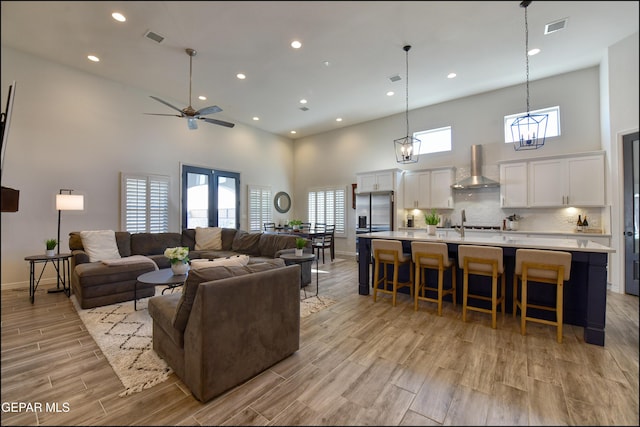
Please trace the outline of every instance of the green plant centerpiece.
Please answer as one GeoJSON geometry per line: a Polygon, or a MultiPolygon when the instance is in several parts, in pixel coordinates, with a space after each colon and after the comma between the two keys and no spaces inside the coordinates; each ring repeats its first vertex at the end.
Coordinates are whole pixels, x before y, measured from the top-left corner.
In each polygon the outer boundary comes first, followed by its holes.
{"type": "Polygon", "coordinates": [[[45,242],[47,251],[48,250],[54,250],[58,243],[59,242],[55,239],[47,239],[45,242]]]}
{"type": "Polygon", "coordinates": [[[440,222],[440,218],[437,213],[435,209],[432,208],[430,212],[431,213],[425,214],[425,221],[427,225],[427,231],[429,235],[435,235],[436,229],[437,224],[440,222]]]}
{"type": "Polygon", "coordinates": [[[300,220],[291,220],[289,223],[289,224],[294,230],[299,229],[302,224],[302,221],[300,220]]]}

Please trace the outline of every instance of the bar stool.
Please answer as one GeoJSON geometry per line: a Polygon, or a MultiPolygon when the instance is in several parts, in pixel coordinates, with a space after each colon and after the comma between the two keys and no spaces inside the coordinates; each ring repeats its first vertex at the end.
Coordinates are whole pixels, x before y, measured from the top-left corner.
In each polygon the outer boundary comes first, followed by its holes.
{"type": "Polygon", "coordinates": [[[520,307],[521,313],[521,334],[526,336],[526,322],[530,321],[550,325],[557,327],[557,342],[562,344],[563,312],[563,285],[570,277],[572,255],[568,252],[547,250],[523,249],[516,250],[513,298],[513,316],[516,316],[517,308],[520,307]],[[556,298],[555,307],[530,303],[528,301],[528,287],[531,282],[552,284],[556,286],[556,298]],[[528,307],[557,313],[555,321],[529,316],[528,307]],[[518,300],[518,279],[521,279],[521,296],[518,300]]]}
{"type": "Polygon", "coordinates": [[[396,302],[397,290],[403,287],[409,287],[411,297],[413,297],[413,280],[414,272],[413,272],[411,255],[403,253],[402,242],[397,240],[374,239],[371,241],[374,260],[374,281],[373,300],[376,302],[378,291],[392,295],[392,304],[395,308],[396,302]],[[409,265],[410,271],[410,282],[398,282],[399,268],[404,265],[409,265]],[[388,290],[389,278],[389,266],[393,266],[392,290],[388,290]],[[382,277],[380,277],[380,267],[382,266],[383,272],[382,277]],[[379,290],[379,286],[382,281],[383,287],[379,290]]]}
{"type": "Polygon", "coordinates": [[[446,243],[435,243],[411,241],[412,259],[415,266],[415,273],[414,310],[418,311],[418,301],[421,300],[437,303],[438,316],[442,316],[442,302],[445,295],[451,294],[454,307],[456,304],[456,270],[455,259],[449,258],[448,251],[448,247],[446,243]],[[428,286],[426,278],[428,269],[438,270],[438,278],[437,287],[428,286]],[[451,270],[451,285],[449,289],[443,289],[444,275],[445,270],[451,270]],[[428,297],[426,291],[435,291],[437,295],[436,299],[428,297]]]}
{"type": "Polygon", "coordinates": [[[463,270],[463,321],[466,321],[466,314],[467,310],[477,311],[492,314],[492,320],[491,325],[494,330],[497,326],[497,306],[500,305],[502,314],[504,315],[505,287],[505,280],[503,260],[503,251],[501,247],[469,245],[458,245],[458,261],[460,266],[463,270]],[[491,292],[490,296],[469,293],[469,275],[476,275],[487,276],[492,277],[491,292]],[[468,298],[491,301],[491,309],[468,305],[468,298]],[[498,278],[501,277],[501,292],[498,297],[498,278]]]}

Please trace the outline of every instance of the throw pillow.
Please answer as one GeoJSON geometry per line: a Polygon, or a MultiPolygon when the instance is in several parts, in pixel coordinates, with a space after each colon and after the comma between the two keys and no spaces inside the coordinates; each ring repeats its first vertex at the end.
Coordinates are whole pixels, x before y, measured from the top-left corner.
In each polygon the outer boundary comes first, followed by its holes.
{"type": "Polygon", "coordinates": [[[89,256],[90,262],[95,262],[104,260],[121,258],[117,245],[114,230],[96,230],[94,231],[81,231],[80,234],[84,250],[89,256]]]}
{"type": "Polygon", "coordinates": [[[242,230],[238,230],[236,234],[232,243],[232,251],[244,254],[255,256],[260,256],[259,242],[262,235],[262,233],[249,233],[242,230]]]}
{"type": "Polygon", "coordinates": [[[222,250],[222,229],[218,227],[196,227],[195,232],[195,250],[222,250]]]}
{"type": "Polygon", "coordinates": [[[195,259],[191,261],[191,269],[198,269],[217,266],[244,266],[248,264],[250,257],[247,255],[238,255],[234,256],[225,258],[217,258],[212,260],[206,259],[195,259]]]}

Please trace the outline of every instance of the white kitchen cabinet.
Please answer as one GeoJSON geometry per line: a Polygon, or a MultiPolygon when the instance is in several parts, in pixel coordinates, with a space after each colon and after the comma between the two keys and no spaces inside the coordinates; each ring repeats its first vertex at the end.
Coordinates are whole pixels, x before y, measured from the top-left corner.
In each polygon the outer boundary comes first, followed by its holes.
{"type": "Polygon", "coordinates": [[[585,156],[580,156],[533,161],[529,162],[528,184],[529,194],[529,207],[590,206],[604,206],[605,202],[604,189],[604,156],[600,154],[585,156]]]}
{"type": "Polygon", "coordinates": [[[442,209],[449,209],[453,208],[453,202],[451,186],[454,180],[454,172],[452,168],[405,173],[403,181],[404,189],[404,201],[403,206],[407,209],[425,209],[429,208],[442,209]]]}
{"type": "Polygon", "coordinates": [[[454,182],[455,176],[455,172],[451,167],[446,169],[432,170],[430,184],[431,194],[430,207],[438,209],[453,209],[453,195],[451,186],[454,182]]]}
{"type": "Polygon", "coordinates": [[[528,207],[528,170],[526,161],[517,163],[506,163],[500,165],[500,203],[502,208],[517,207],[528,207]]]}
{"type": "Polygon", "coordinates": [[[358,193],[381,191],[392,191],[396,190],[396,176],[400,170],[385,170],[383,171],[379,171],[356,174],[357,190],[358,193]]]}

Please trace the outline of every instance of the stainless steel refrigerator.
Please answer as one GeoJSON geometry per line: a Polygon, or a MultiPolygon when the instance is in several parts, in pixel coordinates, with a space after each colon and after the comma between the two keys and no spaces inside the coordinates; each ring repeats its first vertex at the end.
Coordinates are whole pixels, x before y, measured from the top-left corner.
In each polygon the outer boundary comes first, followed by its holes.
{"type": "Polygon", "coordinates": [[[394,229],[394,191],[381,192],[361,193],[356,195],[356,217],[357,221],[356,228],[356,234],[368,233],[379,231],[390,231],[394,229]]]}

